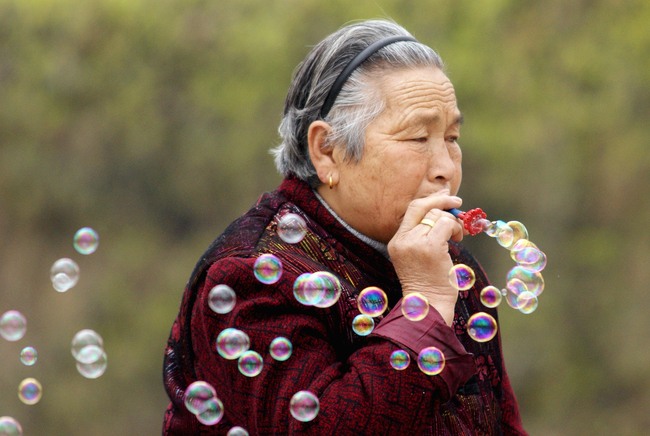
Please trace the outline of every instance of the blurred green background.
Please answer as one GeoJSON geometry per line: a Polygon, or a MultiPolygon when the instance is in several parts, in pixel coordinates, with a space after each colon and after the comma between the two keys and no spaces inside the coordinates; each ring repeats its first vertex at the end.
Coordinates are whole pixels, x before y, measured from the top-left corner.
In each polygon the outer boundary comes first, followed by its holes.
{"type": "MultiPolygon", "coordinates": [[[[647,230],[650,219],[650,2],[643,0],[545,0],[418,0],[329,1],[303,0],[0,0],[0,313],[16,308],[28,318],[27,336],[15,343],[0,339],[0,413],[21,421],[25,435],[158,435],[167,401],[161,382],[162,352],[187,279],[199,255],[229,222],[280,181],[267,150],[278,142],[276,130],[291,72],[313,44],[349,20],[390,16],[439,52],[447,64],[466,121],[463,132],[465,180],[461,192],[467,207],[483,207],[492,219],[521,220],[549,259],[539,309],[529,316],[501,307],[501,329],[511,378],[529,431],[534,435],[643,434],[650,426],[650,292],[650,238],[647,230]],[[102,333],[109,364],[105,376],[89,381],[78,374],[69,348],[72,335],[85,327],[102,333]],[[63,295],[54,291],[49,281],[49,267],[60,257],[72,257],[81,266],[80,284],[63,295]],[[72,247],[72,235],[82,226],[92,226],[101,236],[97,253],[81,256],[72,247]],[[24,377],[35,377],[43,383],[43,399],[31,407],[17,399],[17,386],[24,377]],[[40,358],[34,367],[22,366],[17,355],[26,345],[36,346],[40,358]]],[[[467,240],[496,284],[501,287],[511,259],[491,238],[481,235],[467,240]]]]}

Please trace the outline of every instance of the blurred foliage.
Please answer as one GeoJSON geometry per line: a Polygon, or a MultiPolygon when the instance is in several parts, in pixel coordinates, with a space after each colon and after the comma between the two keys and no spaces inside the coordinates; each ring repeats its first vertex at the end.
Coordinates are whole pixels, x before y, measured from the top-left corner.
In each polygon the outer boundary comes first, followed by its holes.
{"type": "MultiPolygon", "coordinates": [[[[0,415],[13,416],[23,424],[25,434],[158,434],[167,401],[161,383],[162,352],[187,277],[200,253],[229,222],[280,181],[267,150],[277,142],[276,130],[291,72],[313,43],[352,19],[391,17],[443,55],[466,119],[463,134],[465,180],[461,193],[468,207],[482,206],[492,219],[521,220],[550,259],[539,310],[528,317],[503,306],[500,323],[512,382],[520,401],[525,423],[532,434],[638,434],[650,426],[650,352],[646,346],[650,330],[649,255],[650,133],[647,123],[650,106],[650,3],[642,0],[448,1],[188,0],[0,0],[0,313],[16,308],[28,317],[28,334],[16,344],[0,340],[0,415]],[[110,363],[106,375],[87,381],[76,372],[68,344],[76,331],[91,327],[103,335],[110,363]],[[81,266],[81,282],[66,294],[55,293],[49,282],[49,268],[58,257],[73,257],[81,266]],[[99,251],[83,257],[72,249],[71,236],[81,226],[91,226],[101,234],[99,251]],[[24,406],[14,394],[21,379],[31,376],[42,381],[44,397],[36,406],[24,406]],[[34,367],[21,366],[17,354],[26,344],[37,347],[40,358],[34,367]]],[[[467,241],[497,285],[501,285],[510,259],[491,239],[481,236],[467,241]]]]}

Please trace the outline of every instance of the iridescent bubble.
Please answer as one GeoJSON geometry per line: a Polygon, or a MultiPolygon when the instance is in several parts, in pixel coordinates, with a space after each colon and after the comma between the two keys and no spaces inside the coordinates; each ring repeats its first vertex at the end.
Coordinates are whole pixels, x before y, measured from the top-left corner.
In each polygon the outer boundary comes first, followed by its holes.
{"type": "Polygon", "coordinates": [[[23,432],[22,428],[19,422],[13,418],[8,416],[2,416],[0,419],[0,436],[22,436],[23,432]]]}
{"type": "Polygon", "coordinates": [[[528,239],[528,232],[525,226],[521,222],[517,221],[510,221],[506,224],[513,230],[513,239],[511,245],[515,243],[521,239],[528,239]]]}
{"type": "Polygon", "coordinates": [[[242,354],[239,358],[238,362],[238,366],[240,373],[248,377],[254,377],[260,374],[263,368],[263,360],[262,356],[258,353],[252,350],[248,350],[242,354]]]}
{"type": "Polygon", "coordinates": [[[518,252],[526,248],[537,248],[537,246],[531,241],[527,239],[523,238],[514,242],[510,249],[511,258],[517,263],[517,257],[518,252]]]}
{"type": "MultiPolygon", "coordinates": [[[[547,262],[547,258],[544,252],[538,249],[536,250],[531,250],[533,253],[525,252],[525,258],[518,263],[518,265],[524,268],[534,272],[541,272],[546,266],[547,262]]],[[[523,255],[519,257],[524,257],[523,255]]]]}
{"type": "Polygon", "coordinates": [[[507,282],[506,287],[507,292],[505,296],[506,301],[509,306],[515,309],[519,309],[521,303],[518,297],[524,292],[529,292],[524,282],[516,278],[512,278],[507,282]]]}
{"type": "Polygon", "coordinates": [[[546,259],[546,255],[532,242],[526,239],[521,239],[511,246],[511,258],[520,266],[528,270],[535,272],[541,271],[545,268],[547,260],[546,259]]]}
{"type": "Polygon", "coordinates": [[[279,258],[271,254],[263,254],[257,258],[254,264],[254,274],[258,281],[265,284],[274,284],[279,280],[282,274],[282,264],[279,258]]]}
{"type": "Polygon", "coordinates": [[[375,324],[373,319],[371,316],[364,314],[358,314],[353,320],[352,325],[352,329],[357,335],[362,336],[366,336],[370,334],[374,329],[375,324]]]}
{"type": "Polygon", "coordinates": [[[205,425],[211,426],[216,424],[222,420],[224,413],[223,404],[219,398],[214,397],[209,399],[204,403],[205,407],[203,411],[195,415],[198,421],[205,425]]]}
{"type": "Polygon", "coordinates": [[[8,341],[14,342],[23,338],[26,332],[27,321],[23,314],[16,310],[10,310],[5,312],[0,319],[0,335],[8,341]]]}
{"type": "Polygon", "coordinates": [[[512,228],[506,223],[497,219],[496,224],[496,228],[495,237],[498,243],[505,248],[509,248],[512,244],[514,240],[514,232],[512,228]]]}
{"type": "Polygon", "coordinates": [[[372,286],[366,288],[361,291],[357,299],[358,308],[361,313],[373,317],[381,316],[387,308],[389,302],[384,291],[377,287],[372,286]]]}
{"type": "Polygon", "coordinates": [[[216,391],[212,385],[204,381],[195,381],[188,386],[184,395],[184,403],[187,410],[196,415],[206,410],[208,406],[206,403],[209,399],[216,398],[216,391]]]}
{"type": "Polygon", "coordinates": [[[316,277],[321,280],[324,287],[324,292],[320,301],[314,304],[316,307],[323,308],[330,307],[337,303],[342,291],[342,286],[339,279],[332,273],[325,271],[319,271],[312,274],[312,276],[316,277]]]}
{"type": "Polygon", "coordinates": [[[233,289],[224,284],[219,284],[211,289],[208,296],[208,305],[215,313],[222,314],[227,314],[235,307],[236,301],[236,295],[233,289]]]}
{"type": "Polygon", "coordinates": [[[76,361],[82,364],[86,364],[87,365],[92,364],[103,358],[104,350],[100,347],[96,345],[86,345],[85,347],[81,348],[75,357],[76,361]]]}
{"type": "Polygon", "coordinates": [[[72,340],[71,345],[71,352],[73,356],[76,360],[80,351],[87,346],[94,345],[100,348],[103,348],[103,340],[101,336],[95,331],[90,329],[83,329],[75,334],[72,340]]]}
{"type": "Polygon", "coordinates": [[[76,362],[76,366],[79,373],[84,377],[90,379],[94,379],[98,378],[104,374],[107,368],[107,355],[103,349],[101,355],[95,360],[91,363],[85,364],[79,361],[76,362]]]}
{"type": "Polygon", "coordinates": [[[404,350],[400,349],[401,350],[396,350],[391,353],[390,358],[390,363],[393,368],[397,370],[403,370],[407,368],[410,363],[410,356],[408,352],[404,350]]]}
{"type": "Polygon", "coordinates": [[[91,254],[95,252],[98,246],[99,242],[99,237],[96,231],[89,227],[83,227],[76,232],[73,239],[73,245],[76,251],[83,255],[87,255],[91,254]]]}
{"type": "Polygon", "coordinates": [[[493,221],[485,225],[484,230],[484,231],[487,235],[491,237],[495,237],[497,232],[497,221],[493,221]]]}
{"type": "Polygon", "coordinates": [[[38,356],[37,350],[33,347],[29,346],[22,349],[20,353],[20,361],[26,366],[32,366],[36,363],[38,356]]]}
{"type": "Polygon", "coordinates": [[[55,290],[59,292],[65,292],[67,291],[76,285],[79,279],[79,268],[76,262],[68,258],[60,258],[52,266],[50,272],[50,279],[55,290]]]}
{"type": "Polygon", "coordinates": [[[423,295],[417,292],[413,292],[404,296],[402,300],[401,311],[406,318],[412,321],[419,321],[425,318],[429,311],[429,302],[423,295]]]}
{"type": "Polygon", "coordinates": [[[493,223],[486,219],[477,219],[476,224],[483,232],[487,232],[493,228],[493,223]]]}
{"type": "Polygon", "coordinates": [[[299,391],[292,396],[289,407],[291,415],[297,420],[303,422],[307,422],[315,419],[319,412],[319,400],[311,391],[299,391]]]}
{"type": "Polygon", "coordinates": [[[238,359],[243,353],[249,349],[250,345],[250,339],[248,335],[242,331],[234,328],[225,328],[218,336],[216,340],[216,348],[218,353],[224,358],[230,360],[238,359]]]}
{"type": "Polygon", "coordinates": [[[532,293],[528,291],[524,291],[516,298],[518,299],[517,304],[519,311],[524,314],[528,314],[532,313],[537,309],[538,305],[538,297],[532,293]]]}
{"type": "Polygon", "coordinates": [[[271,343],[269,347],[269,351],[272,358],[278,361],[286,361],[291,356],[293,348],[290,340],[284,337],[276,337],[271,343]]]}
{"type": "Polygon", "coordinates": [[[326,289],[326,285],[323,278],[320,277],[311,273],[303,273],[294,280],[293,293],[297,301],[304,305],[311,306],[315,305],[321,302],[325,295],[326,289]]]}
{"type": "Polygon", "coordinates": [[[464,264],[457,264],[452,267],[449,272],[449,281],[451,285],[457,289],[462,290],[468,290],[474,285],[475,281],[475,274],[473,270],[468,266],[464,264]]]}
{"type": "Polygon", "coordinates": [[[496,321],[490,314],[483,312],[478,312],[470,317],[467,322],[467,330],[470,337],[477,342],[486,342],[492,339],[496,336],[498,330],[496,321]]]}
{"type": "Polygon", "coordinates": [[[245,429],[239,426],[234,426],[228,431],[227,436],[248,436],[249,434],[245,429]]]}
{"type": "Polygon", "coordinates": [[[437,375],[444,369],[445,363],[445,358],[443,352],[434,346],[422,349],[418,355],[418,361],[417,359],[418,366],[422,372],[428,375],[437,375]]]}
{"type": "Polygon", "coordinates": [[[26,378],[19,384],[18,391],[18,396],[20,400],[25,404],[29,405],[33,405],[39,402],[42,397],[42,387],[39,381],[33,378],[26,378]]]}
{"type": "Polygon", "coordinates": [[[508,273],[506,277],[506,283],[513,279],[521,280],[526,286],[527,290],[538,296],[543,292],[545,284],[541,272],[532,271],[521,266],[514,266],[508,273]]]}
{"type": "Polygon", "coordinates": [[[280,218],[277,227],[277,232],[279,237],[285,242],[291,244],[297,244],[303,239],[307,231],[307,226],[305,220],[299,215],[293,213],[289,213],[280,218]]]}
{"type": "Polygon", "coordinates": [[[502,295],[501,291],[497,288],[490,285],[483,288],[480,294],[480,299],[483,305],[489,308],[493,308],[498,306],[502,300],[502,295]]]}

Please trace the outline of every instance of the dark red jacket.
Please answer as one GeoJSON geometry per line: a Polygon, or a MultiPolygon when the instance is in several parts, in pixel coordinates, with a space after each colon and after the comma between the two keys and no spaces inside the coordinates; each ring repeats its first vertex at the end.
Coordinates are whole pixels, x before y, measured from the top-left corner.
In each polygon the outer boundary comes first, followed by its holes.
{"type": "Polygon", "coordinates": [[[480,266],[459,244],[450,244],[450,252],[455,263],[465,263],[474,269],[478,278],[472,290],[460,292],[451,329],[433,308],[426,318],[415,323],[401,315],[401,286],[391,263],[385,256],[353,235],[324,207],[308,185],[294,178],[287,178],[276,191],[263,195],[255,207],[233,223],[212,244],[197,264],[184,293],[179,314],[173,325],[164,360],[164,383],[171,401],[165,416],[163,433],[168,435],[225,434],[234,426],[241,426],[251,434],[279,434],[376,435],[380,434],[441,435],[524,434],[517,404],[504,367],[499,336],[485,343],[474,342],[466,333],[466,322],[473,313],[484,311],[496,316],[495,310],[485,308],[478,299],[478,293],[488,282],[480,266]],[[336,274],[344,288],[338,304],[326,309],[301,305],[293,295],[294,280],[303,273],[324,270],[336,274]],[[248,333],[251,341],[250,349],[257,351],[264,359],[263,371],[257,377],[247,377],[239,373],[236,360],[226,360],[217,353],[215,343],[218,334],[230,326],[248,333]],[[203,426],[183,405],[184,388],[197,379],[213,384],[224,407],[224,418],[214,426],[203,426]],[[370,336],[358,336],[351,329],[352,320],[359,312],[356,302],[358,292],[368,286],[380,286],[388,295],[389,309],[384,317],[376,318],[377,326],[370,336]],[[308,389],[319,397],[320,411],[314,421],[300,422],[289,414],[289,401],[295,392],[308,389]],[[284,243],[276,233],[278,218],[289,212],[300,214],[306,219],[309,231],[299,244],[284,243]],[[282,278],[273,285],[262,284],[253,276],[253,262],[263,253],[273,253],[283,262],[282,278]],[[208,306],[208,292],[218,284],[226,284],[236,291],[237,305],[229,314],[217,314],[208,306]],[[434,345],[445,353],[446,364],[440,375],[430,376],[420,371],[415,361],[419,350],[434,345]],[[275,361],[269,354],[269,343],[278,336],[288,337],[293,345],[293,353],[287,361],[275,361]],[[410,351],[412,362],[407,369],[398,372],[389,365],[389,354],[400,348],[410,351]]]}

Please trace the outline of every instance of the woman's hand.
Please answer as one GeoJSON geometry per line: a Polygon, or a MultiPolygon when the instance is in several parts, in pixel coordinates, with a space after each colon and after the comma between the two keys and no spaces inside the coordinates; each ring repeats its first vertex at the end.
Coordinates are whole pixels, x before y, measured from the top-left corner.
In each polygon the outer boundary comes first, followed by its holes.
{"type": "Polygon", "coordinates": [[[427,298],[430,304],[440,313],[447,324],[451,326],[458,292],[449,282],[448,274],[453,265],[449,253],[448,240],[461,241],[463,236],[463,226],[459,220],[443,210],[460,207],[462,202],[460,198],[449,195],[449,191],[443,191],[424,198],[414,200],[409,204],[399,228],[388,244],[388,251],[401,283],[404,295],[413,292],[419,292],[427,298]]]}

